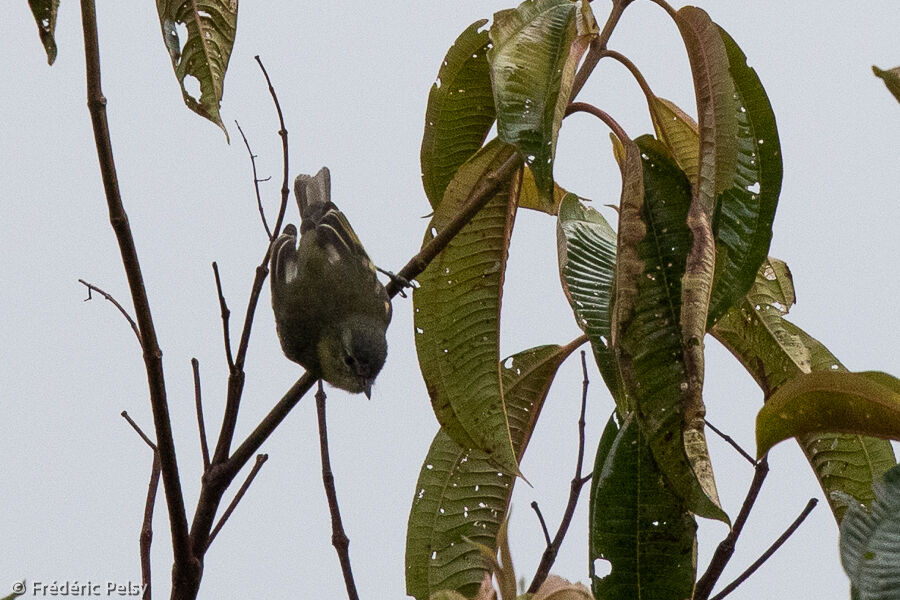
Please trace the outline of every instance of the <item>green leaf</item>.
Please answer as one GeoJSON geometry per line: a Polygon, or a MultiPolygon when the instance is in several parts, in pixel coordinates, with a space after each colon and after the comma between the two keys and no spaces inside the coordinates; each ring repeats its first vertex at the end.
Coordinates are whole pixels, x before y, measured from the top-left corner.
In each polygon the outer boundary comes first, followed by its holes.
{"type": "Polygon", "coordinates": [[[193,111],[216,124],[228,135],[219,113],[223,94],[224,79],[235,39],[238,4],[237,0],[156,0],[159,19],[165,45],[169,53],[175,74],[181,88],[184,102],[193,111]],[[180,40],[176,28],[177,23],[187,28],[187,41],[180,40]],[[193,78],[192,91],[187,90],[185,82],[193,78]],[[199,82],[199,98],[195,88],[199,82]]]}
{"type": "Polygon", "coordinates": [[[629,415],[618,429],[611,418],[600,444],[592,478],[589,532],[589,553],[592,587],[595,597],[604,599],[623,598],[638,600],[690,598],[696,576],[696,522],[675,493],[669,489],[634,419],[629,415]],[[594,573],[595,560],[608,560],[612,571],[602,579],[594,573]]]}
{"type": "MultiPolygon", "coordinates": [[[[685,224],[691,200],[690,182],[662,145],[648,135],[637,139],[642,164],[644,197],[640,212],[634,215],[624,202],[620,208],[619,257],[617,267],[614,347],[627,393],[633,398],[638,420],[655,458],[674,490],[683,498],[688,509],[698,515],[727,521],[727,516],[720,508],[705,440],[702,399],[690,397],[689,377],[703,377],[687,369],[688,356],[696,350],[689,341],[685,342],[682,281],[685,270],[685,258],[691,247],[691,232],[685,224]],[[624,256],[633,255],[632,264],[641,269],[619,279],[624,256]],[[622,232],[640,229],[633,219],[639,219],[647,233],[628,242],[622,232]]],[[[626,144],[626,164],[634,151],[626,144]]]]}
{"type": "Polygon", "coordinates": [[[559,209],[559,205],[568,192],[560,186],[554,182],[554,187],[552,197],[547,198],[538,192],[537,186],[532,172],[530,168],[524,167],[522,185],[519,200],[519,207],[539,211],[552,215],[556,215],[559,209]]]}
{"type": "Polygon", "coordinates": [[[875,75],[883,80],[887,88],[898,101],[900,101],[900,67],[896,67],[888,70],[883,70],[873,65],[872,68],[875,75]]]}
{"type": "Polygon", "coordinates": [[[45,49],[47,56],[48,65],[52,65],[55,61],[57,54],[57,48],[55,40],[55,30],[59,0],[29,0],[28,2],[37,26],[40,39],[45,49]]]}
{"type": "Polygon", "coordinates": [[[716,269],[709,309],[707,328],[711,327],[728,309],[743,297],[754,283],[757,271],[767,256],[772,235],[772,226],[782,182],[782,165],[780,144],[773,111],[765,91],[755,71],[747,65],[746,56],[726,31],[718,28],[728,56],[730,71],[736,90],[738,105],[736,114],[738,123],[737,146],[737,165],[728,188],[719,195],[713,223],[713,230],[716,242],[716,269]]]}
{"type": "Polygon", "coordinates": [[[882,480],[874,485],[875,500],[868,511],[861,505],[851,506],[840,526],[840,544],[841,562],[853,585],[855,597],[861,600],[896,600],[900,595],[900,547],[900,465],[888,471],[882,480]]]}
{"type": "Polygon", "coordinates": [[[433,209],[441,202],[446,188],[461,165],[480,149],[495,119],[495,115],[489,67],[486,55],[489,46],[488,31],[480,29],[488,22],[485,18],[474,23],[462,32],[448,51],[429,94],[425,120],[425,125],[420,154],[423,186],[433,209]]]}
{"type": "Polygon", "coordinates": [[[648,97],[651,107],[651,116],[657,138],[666,145],[675,160],[691,182],[696,185],[699,169],[699,139],[698,126],[692,117],[672,102],[660,97],[648,97]]]}
{"type": "Polygon", "coordinates": [[[896,391],[900,386],[900,382],[884,373],[857,373],[820,371],[795,377],[779,388],[768,400],[756,417],[757,456],[762,456],[777,443],[789,438],[815,432],[830,432],[853,433],[883,438],[900,439],[900,394],[896,391]],[[882,384],[888,378],[892,379],[889,385],[882,384]]]}
{"type": "Polygon", "coordinates": [[[597,34],[597,25],[588,3],[568,0],[527,0],[515,8],[495,13],[490,35],[493,46],[488,52],[498,124],[498,135],[500,139],[516,146],[533,172],[539,194],[549,202],[553,191],[552,171],[558,132],[568,103],[576,67],[591,38],[597,34]]]}
{"type": "MultiPolygon", "coordinates": [[[[509,243],[515,215],[520,176],[516,176],[495,195],[452,240],[417,279],[420,285],[413,293],[415,337],[420,367],[438,421],[451,438],[464,448],[476,448],[492,456],[500,466],[512,473],[518,472],[507,420],[507,412],[498,365],[501,297],[509,243]]],[[[429,225],[423,244],[428,244],[465,204],[471,191],[515,152],[512,147],[496,140],[486,146],[458,171],[429,225]]]]}
{"type": "MultiPolygon", "coordinates": [[[[420,600],[437,590],[452,589],[471,597],[477,591],[487,569],[476,548],[465,542],[465,538],[496,549],[496,536],[505,517],[515,481],[512,475],[499,472],[493,461],[481,452],[461,448],[442,428],[434,439],[418,479],[407,530],[406,567],[407,593],[420,600]]],[[[509,406],[510,433],[519,459],[523,456],[553,379],[560,364],[583,340],[578,340],[566,346],[543,346],[524,351],[504,360],[500,369],[509,406]]]]}
{"type": "MultiPolygon", "coordinates": [[[[847,371],[837,359],[820,343],[783,317],[796,299],[789,269],[783,262],[770,258],[759,271],[753,287],[741,303],[728,311],[712,330],[713,335],[733,353],[755,379],[767,398],[789,380],[805,373],[821,371],[847,371]]],[[[840,494],[848,494],[858,502],[868,504],[874,498],[871,484],[896,463],[890,441],[852,434],[816,433],[803,436],[798,440],[818,479],[836,519],[840,521],[847,507],[840,494]]]]}
{"type": "MultiPolygon", "coordinates": [[[[686,256],[680,291],[681,295],[679,321],[683,352],[683,372],[680,376],[682,391],[679,414],[683,420],[683,444],[695,473],[694,481],[700,484],[709,503],[719,508],[703,432],[705,410],[702,397],[704,370],[704,342],[716,263],[715,240],[713,236],[712,221],[717,196],[730,186],[737,164],[736,140],[738,128],[735,86],[730,75],[728,56],[718,29],[705,12],[690,5],[679,10],[675,20],[685,42],[694,80],[699,119],[699,157],[698,178],[685,219],[689,232],[690,246],[686,256]]],[[[670,473],[669,462],[654,447],[654,454],[665,472],[670,473]]],[[[674,487],[684,494],[685,489],[673,480],[674,487]]],[[[671,425],[665,428],[671,440],[671,425]]],[[[639,416],[644,420],[645,412],[639,410],[639,416]]]]}
{"type": "Polygon", "coordinates": [[[560,204],[557,225],[557,242],[559,269],[562,286],[579,326],[587,335],[591,343],[597,365],[606,384],[615,399],[621,398],[620,385],[614,352],[611,346],[611,314],[616,256],[616,234],[601,214],[595,210],[582,204],[574,194],[567,194],[560,204]]]}

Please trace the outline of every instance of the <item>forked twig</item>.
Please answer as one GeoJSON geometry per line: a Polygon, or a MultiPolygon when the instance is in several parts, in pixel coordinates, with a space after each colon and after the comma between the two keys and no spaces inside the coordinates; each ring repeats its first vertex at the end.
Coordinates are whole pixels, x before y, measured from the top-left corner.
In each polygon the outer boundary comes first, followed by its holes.
{"type": "Polygon", "coordinates": [[[250,472],[244,482],[239,489],[232,501],[226,509],[219,521],[212,530],[207,541],[207,550],[225,523],[233,512],[264,464],[268,458],[268,454],[260,454],[256,456],[256,461],[250,472]]]}
{"type": "Polygon", "coordinates": [[[262,223],[267,235],[270,240],[274,240],[272,232],[269,227],[266,219],[264,209],[262,205],[259,183],[270,180],[271,177],[260,179],[257,172],[256,161],[257,156],[253,153],[247,138],[237,120],[235,120],[235,124],[239,131],[249,155],[253,174],[254,188],[259,212],[262,223]]]}
{"type": "Polygon", "coordinates": [[[124,307],[110,294],[98,287],[82,279],[78,279],[78,281],[88,288],[88,295],[84,302],[92,300],[91,292],[94,291],[100,294],[108,301],[113,304],[129,323],[140,345],[141,343],[141,334],[137,324],[124,307]]]}
{"type": "Polygon", "coordinates": [[[144,588],[143,600],[151,600],[151,564],[150,553],[153,535],[152,528],[152,522],[161,469],[158,450],[156,446],[128,414],[127,411],[122,411],[121,415],[152,450],[153,458],[141,529],[139,540],[139,551],[141,567],[142,581],[144,588]]]}

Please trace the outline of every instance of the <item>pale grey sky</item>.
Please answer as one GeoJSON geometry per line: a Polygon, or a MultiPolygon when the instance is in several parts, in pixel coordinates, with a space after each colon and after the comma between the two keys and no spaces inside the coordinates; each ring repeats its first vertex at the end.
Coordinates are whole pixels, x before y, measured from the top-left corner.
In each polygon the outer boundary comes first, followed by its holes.
{"type": "MultiPolygon", "coordinates": [[[[290,134],[292,175],[330,166],[335,198],[380,266],[396,270],[418,249],[429,209],[420,185],[418,158],[427,93],[446,50],[464,27],[516,2],[462,0],[454,2],[324,3],[294,2],[242,3],[222,113],[233,139],[229,147],[219,129],[185,109],[161,39],[154,3],[100,1],[98,8],[104,85],[122,194],[134,231],[162,348],[182,482],[189,510],[197,500],[201,462],[193,408],[190,357],[200,359],[208,429],[217,430],[227,376],[210,261],[218,260],[236,328],[265,242],[253,197],[249,161],[232,120],[239,119],[258,156],[267,206],[274,211],[280,183],[281,156],[276,117],[253,55],[261,54],[278,91],[290,134]]],[[[59,12],[57,64],[48,68],[26,2],[11,3],[0,26],[0,57],[4,74],[0,174],[0,467],[5,475],[0,491],[0,596],[15,579],[139,582],[138,535],[151,459],[149,451],[118,415],[124,408],[149,432],[151,421],[140,349],[125,321],[103,300],[83,304],[82,277],[130,302],[101,187],[85,99],[78,2],[63,2],[59,12]]],[[[856,11],[846,3],[699,2],[740,44],[765,85],[778,119],[785,175],[771,252],[791,265],[800,302],[790,318],[829,347],[849,369],[900,372],[896,350],[900,205],[897,185],[900,108],[869,68],[900,65],[900,11],[894,1],[869,2],[856,11]]],[[[415,361],[410,301],[398,300],[389,336],[390,356],[370,401],[332,391],[329,406],[332,459],[359,590],[363,598],[403,598],[405,528],[418,470],[437,426],[415,361]]],[[[250,491],[207,555],[201,598],[343,598],[344,592],[321,484],[312,398],[303,400],[262,449],[271,456],[250,491]]],[[[530,579],[544,547],[540,530],[528,504],[537,499],[553,529],[559,521],[573,467],[580,375],[576,359],[561,369],[521,469],[535,486],[517,485],[510,532],[517,570],[530,579]]],[[[554,219],[522,211],[515,229],[504,303],[504,355],[539,344],[568,342],[579,333],[557,282],[554,219]]],[[[848,584],[837,559],[837,528],[823,502],[794,537],[732,598],[846,599],[848,584]]],[[[675,27],[659,8],[641,0],[632,3],[609,45],[635,60],[657,93],[694,112],[688,64],[675,27]]],[[[723,581],[733,578],[773,540],[820,489],[795,443],[784,443],[770,453],[771,473],[723,581]]],[[[578,114],[562,126],[556,173],[562,185],[601,204],[617,202],[620,184],[604,127],[578,114]]],[[[265,288],[255,324],[237,439],[248,432],[301,373],[280,354],[265,288]]],[[[754,418],[762,395],[737,363],[712,340],[709,345],[706,396],[710,420],[752,450],[754,418]]],[[[602,63],[579,98],[610,111],[633,137],[651,130],[641,94],[619,65],[602,63]]],[[[752,475],[750,467],[714,438],[710,447],[725,508],[734,517],[752,475]]],[[[585,494],[553,572],[587,583],[585,494]]],[[[172,556],[160,489],[152,548],[156,597],[167,597],[172,556]]],[[[612,404],[593,368],[589,410],[588,465],[612,404]]],[[[701,521],[700,570],[726,528],[701,521]]],[[[592,3],[601,23],[609,10],[607,0],[592,3]]]]}

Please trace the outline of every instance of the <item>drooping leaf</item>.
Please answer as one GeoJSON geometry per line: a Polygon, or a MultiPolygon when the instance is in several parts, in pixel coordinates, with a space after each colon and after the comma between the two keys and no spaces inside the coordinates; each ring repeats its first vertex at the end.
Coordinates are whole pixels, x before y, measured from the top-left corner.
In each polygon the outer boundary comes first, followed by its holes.
{"type": "MultiPolygon", "coordinates": [[[[691,233],[686,223],[691,201],[691,184],[661,143],[648,136],[637,139],[639,158],[642,162],[644,198],[638,214],[622,203],[620,212],[614,333],[614,346],[627,394],[633,399],[639,424],[659,466],[673,488],[683,499],[688,509],[698,515],[727,521],[727,516],[720,508],[705,440],[702,399],[690,397],[689,377],[698,375],[688,370],[689,354],[695,350],[683,330],[685,309],[682,304],[685,259],[691,247],[691,233]],[[640,230],[632,219],[639,219],[646,232],[643,237],[625,241],[622,234],[629,229],[640,230]],[[622,272],[623,257],[632,254],[632,264],[639,269],[625,276],[622,272]],[[624,309],[630,299],[629,311],[624,309]]],[[[633,152],[625,143],[626,163],[633,152]]]]}
{"type": "Polygon", "coordinates": [[[432,208],[438,207],[446,188],[460,166],[480,149],[495,119],[495,114],[489,67],[486,55],[489,46],[488,31],[481,29],[488,21],[484,18],[474,23],[462,32],[448,51],[439,70],[436,82],[431,86],[426,112],[425,125],[420,154],[423,186],[432,208]]]}
{"type": "Polygon", "coordinates": [[[856,504],[850,507],[840,526],[840,544],[841,562],[853,585],[855,597],[861,600],[894,600],[900,596],[900,548],[900,466],[896,466],[885,473],[883,480],[875,483],[874,488],[875,499],[867,512],[863,505],[856,504]]]}
{"type": "Polygon", "coordinates": [[[651,105],[651,114],[657,138],[664,143],[679,166],[694,185],[697,181],[699,168],[699,139],[698,126],[692,117],[672,102],[660,97],[647,98],[651,105]]]}
{"type": "Polygon", "coordinates": [[[548,198],[539,193],[534,177],[530,168],[526,167],[523,172],[523,178],[521,191],[519,201],[519,207],[539,211],[552,215],[556,215],[559,209],[559,205],[568,192],[560,186],[554,182],[554,187],[552,197],[548,198]]]}
{"type": "MultiPolygon", "coordinates": [[[[789,269],[783,262],[770,258],[760,269],[753,287],[741,303],[728,311],[712,330],[713,335],[730,350],[754,378],[767,398],[789,380],[802,374],[821,371],[847,371],[837,359],[820,343],[783,317],[796,299],[789,269]]],[[[818,479],[836,519],[840,521],[847,507],[840,495],[848,494],[858,502],[868,504],[873,500],[872,483],[896,463],[890,441],[855,434],[817,433],[803,436],[798,440],[818,479]]]]}
{"type": "Polygon", "coordinates": [[[691,598],[696,573],[696,522],[679,498],[666,484],[634,419],[629,415],[618,429],[612,418],[602,438],[608,440],[611,425],[614,439],[606,449],[602,441],[592,477],[589,534],[590,543],[589,558],[594,597],[602,599],[623,598],[638,600],[691,598]],[[594,574],[594,563],[597,559],[610,562],[611,572],[603,578],[594,574]]]}
{"type": "Polygon", "coordinates": [[[228,135],[220,115],[226,71],[235,40],[237,20],[238,0],[156,0],[159,19],[165,45],[169,53],[173,68],[182,91],[183,99],[188,108],[219,126],[228,135]],[[176,27],[179,23],[187,28],[187,40],[180,40],[176,27]]]}
{"type": "Polygon", "coordinates": [[[57,48],[55,40],[55,30],[59,0],[28,0],[29,5],[38,28],[39,37],[45,49],[47,57],[48,65],[52,65],[55,61],[57,54],[57,48]]]}
{"type": "MultiPolygon", "coordinates": [[[[452,589],[470,596],[477,590],[487,570],[476,549],[464,542],[463,537],[495,549],[497,533],[507,511],[515,480],[512,475],[498,471],[496,466],[484,453],[459,447],[442,428],[435,437],[418,479],[407,531],[406,562],[407,593],[420,600],[437,590],[452,589]]],[[[566,346],[542,346],[519,353],[503,361],[501,370],[508,401],[511,436],[519,459],[523,456],[551,383],[560,364],[583,340],[578,340],[566,346]]]]}
{"type": "Polygon", "coordinates": [[[527,0],[514,9],[503,10],[495,14],[489,36],[494,46],[488,52],[498,124],[498,135],[500,139],[516,146],[533,172],[539,194],[549,202],[553,191],[552,169],[558,133],[569,97],[576,67],[591,38],[597,34],[597,25],[588,3],[568,0],[527,0]]]}
{"type": "Polygon", "coordinates": [[[599,370],[614,398],[620,398],[620,386],[614,351],[611,346],[611,316],[616,255],[616,234],[601,214],[581,203],[575,195],[568,193],[560,205],[557,226],[557,242],[559,269],[562,286],[572,308],[578,325],[588,335],[599,370]]]}
{"type": "Polygon", "coordinates": [[[888,89],[896,99],[900,102],[900,67],[896,67],[888,70],[883,70],[873,65],[872,68],[875,75],[883,80],[888,89]]]}
{"type": "MultiPolygon", "coordinates": [[[[413,294],[416,347],[421,371],[438,421],[449,436],[461,446],[480,450],[492,456],[496,462],[511,473],[519,472],[510,437],[507,410],[498,366],[501,297],[509,242],[514,221],[520,178],[518,174],[500,190],[449,243],[418,278],[419,286],[413,294]]],[[[471,191],[515,152],[511,146],[496,140],[486,146],[458,171],[433,216],[422,245],[427,244],[464,206],[471,191]]]]}
{"type": "Polygon", "coordinates": [[[758,456],[762,456],[775,444],[788,438],[816,432],[852,433],[900,440],[900,381],[884,373],[860,373],[820,371],[794,377],[772,394],[757,416],[756,432],[758,456]]]}

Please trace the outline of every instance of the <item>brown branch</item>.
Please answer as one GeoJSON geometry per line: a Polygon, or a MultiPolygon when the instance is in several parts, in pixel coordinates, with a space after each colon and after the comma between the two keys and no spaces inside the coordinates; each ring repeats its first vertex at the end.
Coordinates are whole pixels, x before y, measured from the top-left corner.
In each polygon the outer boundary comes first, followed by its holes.
{"type": "Polygon", "coordinates": [[[225,299],[220,275],[216,261],[212,261],[212,266],[217,292],[223,328],[224,343],[226,355],[227,363],[230,369],[234,369],[234,361],[231,346],[229,321],[230,317],[230,310],[225,299]]]}
{"type": "Polygon", "coordinates": [[[736,543],[755,503],[769,470],[767,460],[764,456],[755,466],[755,473],[740,511],[730,531],[723,541],[719,544],[706,570],[697,582],[694,593],[693,600],[707,600],[712,590],[735,551],[736,543]]]}
{"type": "Polygon", "coordinates": [[[652,0],[650,1],[658,5],[666,11],[673,20],[677,18],[677,11],[665,0],[652,0]]]}
{"type": "Polygon", "coordinates": [[[565,115],[567,116],[575,112],[585,112],[594,116],[600,119],[610,128],[620,141],[624,141],[630,139],[622,127],[607,113],[601,109],[593,105],[581,102],[572,102],[566,107],[565,115]]]}
{"type": "Polygon", "coordinates": [[[572,102],[581,90],[599,61],[611,35],[626,7],[634,0],[613,0],[613,6],[602,31],[597,38],[591,41],[588,52],[581,66],[575,76],[570,94],[569,101],[572,102]]]}
{"type": "Polygon", "coordinates": [[[717,428],[707,420],[704,419],[705,424],[715,433],[727,443],[732,446],[735,450],[753,466],[758,468],[758,462],[747,452],[732,438],[717,428]]]}
{"type": "Polygon", "coordinates": [[[153,458],[141,530],[139,537],[139,550],[142,578],[142,582],[145,590],[143,596],[143,600],[151,600],[151,563],[150,552],[152,541],[152,521],[156,495],[160,477],[160,461],[157,447],[134,421],[126,411],[122,411],[121,415],[152,450],[153,458]]]}
{"type": "Polygon", "coordinates": [[[195,396],[195,406],[198,423],[198,429],[201,447],[203,461],[204,473],[210,468],[210,460],[204,416],[202,405],[201,383],[199,372],[199,362],[196,358],[192,358],[191,361],[193,376],[195,396]]]}
{"type": "Polygon", "coordinates": [[[256,458],[256,462],[244,482],[239,489],[232,501],[226,509],[219,521],[215,526],[209,536],[207,543],[207,550],[242,498],[260,470],[268,458],[268,454],[259,454],[256,458]]]}
{"type": "Polygon", "coordinates": [[[173,573],[173,585],[183,580],[199,577],[199,563],[192,558],[185,508],[167,402],[161,350],[158,343],[136,249],[126,213],[120,195],[106,114],[106,99],[102,92],[98,36],[94,0],[81,0],[82,25],[85,45],[87,99],[109,214],[109,219],[116,236],[129,286],[140,333],[154,423],[171,532],[174,558],[173,573]]]}
{"type": "Polygon", "coordinates": [[[278,215],[274,229],[269,237],[272,242],[279,234],[285,213],[290,190],[288,186],[289,169],[288,134],[278,98],[269,76],[258,54],[257,55],[253,57],[258,63],[266,81],[278,116],[279,124],[279,129],[278,134],[282,140],[283,172],[283,179],[281,191],[281,202],[278,215]]]}
{"type": "Polygon", "coordinates": [[[349,600],[360,600],[353,577],[349,553],[349,540],[344,530],[340,513],[333,475],[330,464],[327,436],[326,411],[325,403],[326,398],[321,380],[319,380],[316,396],[316,404],[322,466],[322,475],[331,517],[332,529],[332,543],[338,555],[349,600]]]}
{"type": "Polygon", "coordinates": [[[585,417],[589,382],[587,370],[585,351],[581,350],[581,358],[583,377],[581,407],[578,425],[579,441],[575,473],[571,481],[568,501],[561,521],[553,540],[547,545],[533,579],[528,589],[529,593],[534,594],[545,581],[555,560],[573,517],[581,490],[586,482],[591,478],[582,477],[582,472],[585,449],[585,432],[586,422],[585,417]]]}
{"type": "Polygon", "coordinates": [[[532,501],[530,505],[533,510],[536,514],[544,536],[546,545],[550,546],[552,542],[546,522],[542,513],[540,509],[537,501],[532,501]]]}
{"type": "Polygon", "coordinates": [[[720,600],[726,596],[735,589],[753,574],[764,562],[770,558],[799,527],[808,516],[818,503],[818,499],[812,497],[800,514],[777,540],[752,564],[739,576],[710,600],[720,600]]]}
{"type": "Polygon", "coordinates": [[[249,155],[252,169],[254,186],[258,209],[263,226],[269,239],[274,240],[273,235],[268,225],[262,203],[259,185],[260,182],[267,181],[271,178],[259,179],[255,160],[257,157],[252,151],[247,138],[237,120],[235,120],[235,124],[239,131],[249,155]]]}
{"type": "Polygon", "coordinates": [[[110,294],[96,286],[82,279],[78,279],[78,281],[88,288],[88,296],[84,301],[86,302],[92,300],[91,292],[95,291],[103,296],[106,300],[110,302],[115,306],[128,322],[137,338],[138,342],[142,345],[142,338],[137,324],[124,307],[110,294]]]}

